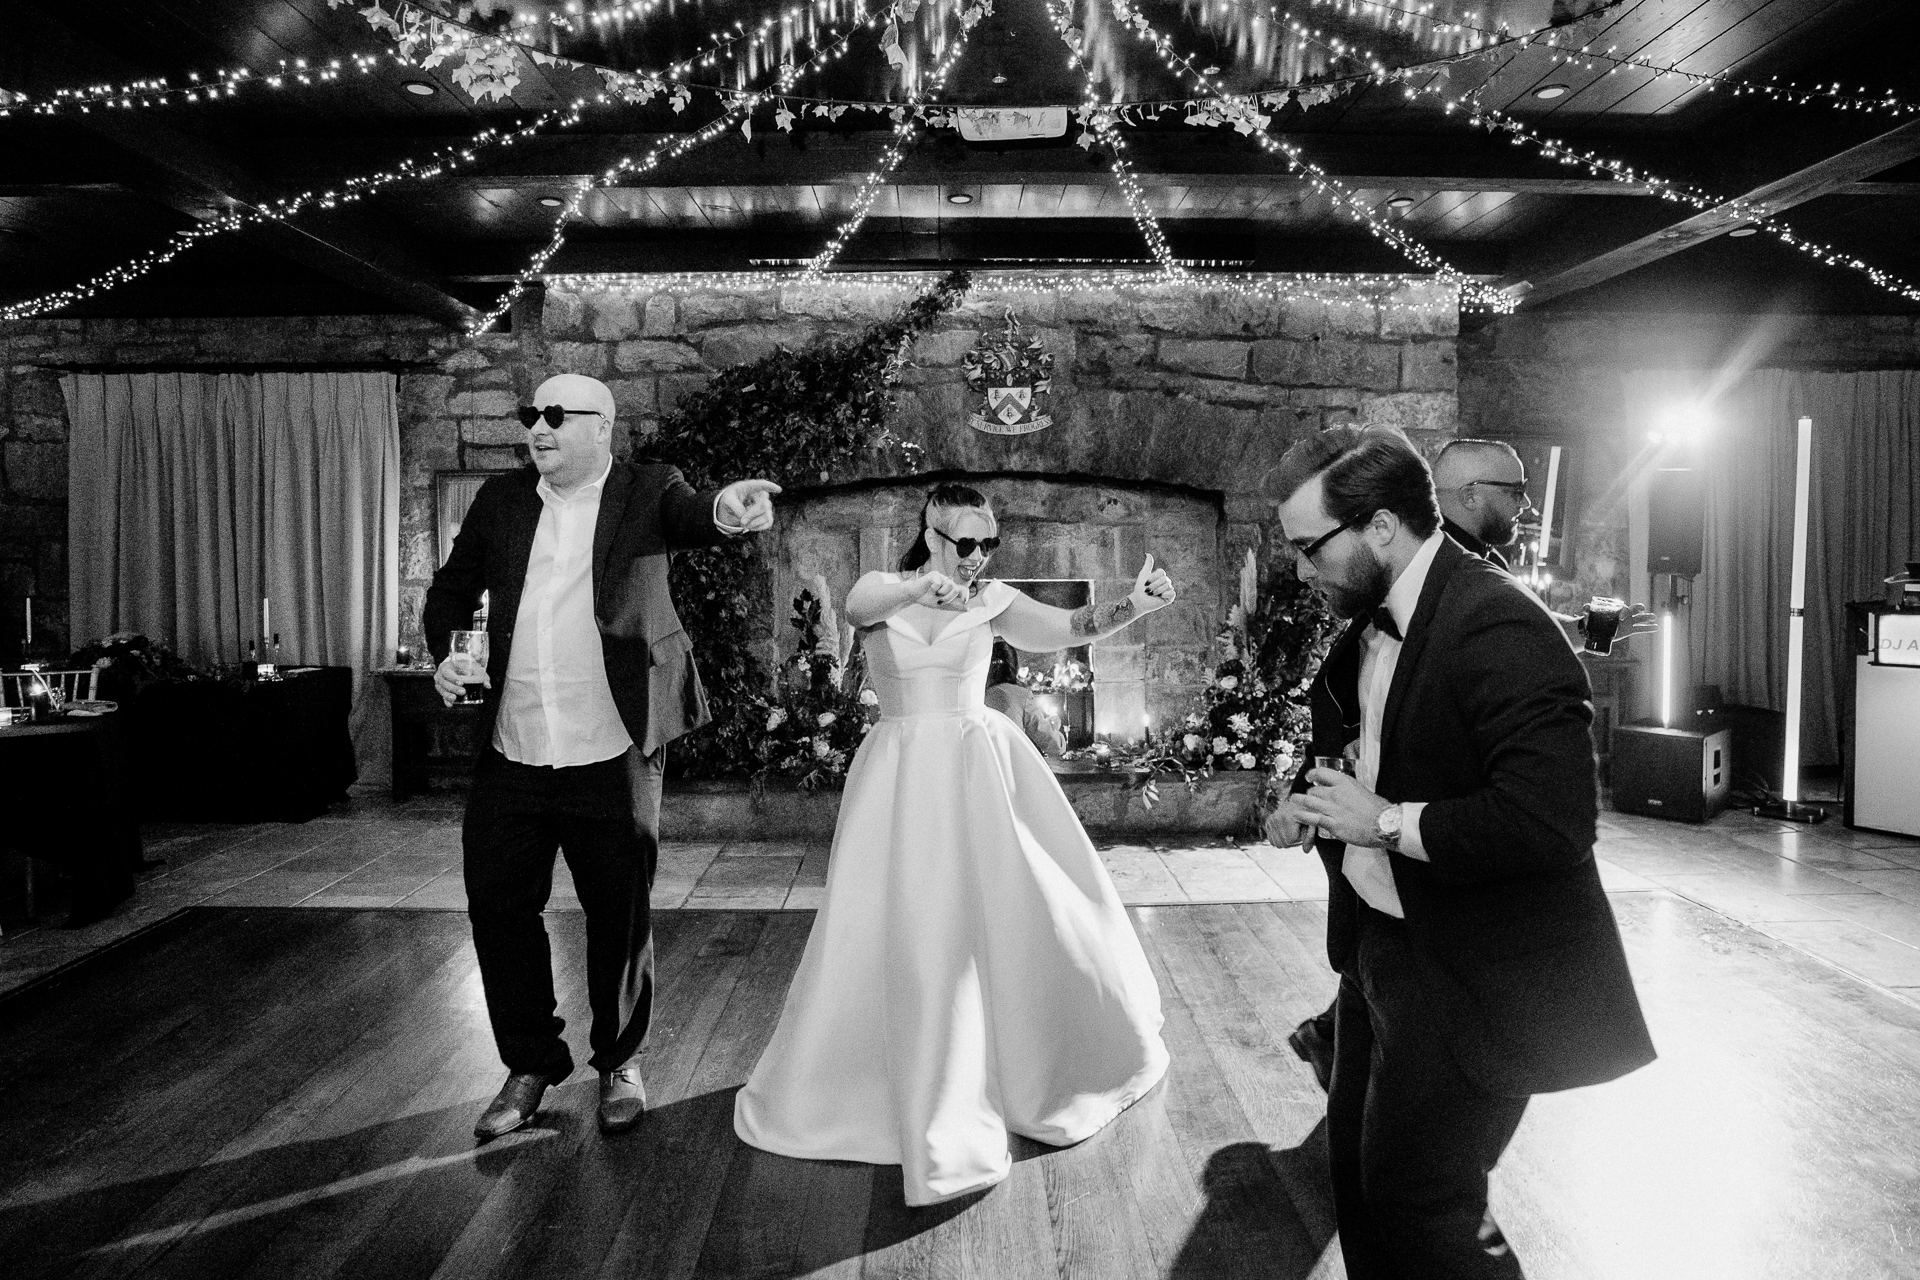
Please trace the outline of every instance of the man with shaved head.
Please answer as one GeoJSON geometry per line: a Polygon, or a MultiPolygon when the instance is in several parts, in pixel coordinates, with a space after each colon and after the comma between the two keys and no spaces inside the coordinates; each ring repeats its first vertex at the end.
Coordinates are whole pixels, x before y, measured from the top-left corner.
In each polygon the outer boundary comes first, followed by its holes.
{"type": "Polygon", "coordinates": [[[474,1128],[483,1142],[529,1123],[545,1091],[574,1071],[557,1006],[543,916],[557,852],[564,852],[585,915],[591,1062],[600,1074],[599,1124],[608,1133],[632,1128],[646,1107],[637,1058],[650,1024],[654,977],[648,900],[657,860],[663,747],[710,718],[688,640],[668,595],[669,552],[707,546],[773,525],[772,481],[743,479],[714,492],[696,492],[671,465],[616,462],[610,449],[616,409],[609,387],[591,377],[568,374],[548,378],[520,410],[532,465],[494,478],[479,490],[427,595],[422,629],[437,660],[436,687],[449,704],[471,683],[485,686],[481,733],[487,745],[474,775],[463,830],[465,886],[490,1021],[509,1078],[474,1128]],[[485,591],[490,594],[490,653],[485,669],[450,650],[450,632],[468,627],[485,591]]]}

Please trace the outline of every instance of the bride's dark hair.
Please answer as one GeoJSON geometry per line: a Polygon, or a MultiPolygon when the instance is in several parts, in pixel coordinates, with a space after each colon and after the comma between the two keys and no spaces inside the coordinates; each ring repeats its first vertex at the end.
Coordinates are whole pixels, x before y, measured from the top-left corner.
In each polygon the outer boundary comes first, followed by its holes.
{"type": "Polygon", "coordinates": [[[931,555],[925,535],[930,527],[930,516],[935,509],[948,510],[975,508],[986,511],[991,519],[991,507],[985,495],[971,487],[955,483],[943,483],[931,490],[923,507],[919,530],[900,560],[900,572],[911,572],[917,570],[929,561],[931,555]]]}

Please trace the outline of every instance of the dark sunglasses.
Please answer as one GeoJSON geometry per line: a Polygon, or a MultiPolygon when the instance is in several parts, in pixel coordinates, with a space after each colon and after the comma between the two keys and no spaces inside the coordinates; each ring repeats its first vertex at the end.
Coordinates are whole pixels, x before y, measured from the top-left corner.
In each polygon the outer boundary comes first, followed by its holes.
{"type": "Polygon", "coordinates": [[[1372,519],[1370,514],[1341,524],[1304,546],[1295,545],[1296,553],[1310,559],[1321,549],[1335,537],[1342,533],[1361,527],[1372,519]]]}
{"type": "Polygon", "coordinates": [[[543,419],[552,428],[558,429],[568,416],[602,416],[599,411],[587,410],[570,410],[558,405],[550,405],[543,408],[531,406],[519,406],[518,416],[524,427],[530,430],[543,419]]]}
{"type": "Polygon", "coordinates": [[[991,555],[1001,544],[1001,540],[996,536],[982,539],[968,538],[955,539],[934,527],[934,532],[954,546],[958,556],[963,559],[970,557],[977,548],[991,555]]]}

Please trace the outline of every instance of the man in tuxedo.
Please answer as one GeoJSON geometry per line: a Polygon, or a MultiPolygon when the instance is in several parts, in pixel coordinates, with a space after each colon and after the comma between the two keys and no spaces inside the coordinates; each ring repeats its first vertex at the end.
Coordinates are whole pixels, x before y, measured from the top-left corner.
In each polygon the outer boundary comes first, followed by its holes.
{"type": "Polygon", "coordinates": [[[1603,1082],[1644,1065],[1654,1056],[1592,854],[1597,810],[1587,679],[1551,615],[1510,576],[1445,538],[1427,465],[1398,434],[1342,426],[1295,445],[1279,465],[1280,518],[1301,573],[1351,625],[1333,646],[1312,688],[1313,756],[1341,756],[1354,743],[1356,774],[1306,769],[1267,827],[1276,844],[1293,845],[1312,832],[1330,878],[1328,957],[1340,978],[1327,1128],[1342,1254],[1354,1280],[1521,1276],[1521,1267],[1486,1211],[1488,1175],[1517,1128],[1530,1095],[1603,1082]]]}
{"type": "Polygon", "coordinates": [[[480,734],[487,745],[475,772],[464,822],[464,870],[471,920],[493,1034],[510,1075],[474,1130],[484,1142],[528,1123],[546,1090],[574,1070],[557,1007],[543,915],[557,851],[564,851],[585,914],[591,1062],[600,1075],[599,1123],[608,1133],[631,1129],[645,1109],[637,1055],[648,1031],[654,991],[649,896],[656,865],[663,747],[710,718],[689,645],[668,593],[669,554],[771,527],[773,482],[745,479],[714,492],[696,493],[671,465],[615,462],[610,449],[616,409],[609,388],[590,377],[562,375],[544,381],[522,413],[533,465],[492,479],[479,490],[426,597],[423,628],[438,665],[435,686],[449,703],[471,683],[486,686],[480,734]],[[463,655],[449,655],[449,632],[467,627],[485,592],[490,593],[489,658],[484,671],[463,655]]]}
{"type": "MultiPolygon", "coordinates": [[[[1442,532],[1469,552],[1510,573],[1512,568],[1502,549],[1514,545],[1523,521],[1540,516],[1528,494],[1525,466],[1512,445],[1496,440],[1460,438],[1450,441],[1437,456],[1432,469],[1442,532]]],[[[1331,1007],[1300,1024],[1288,1039],[1295,1052],[1312,1067],[1323,1088],[1327,1087],[1332,1068],[1335,1009],[1331,1007]]],[[[1622,622],[1614,643],[1657,632],[1657,618],[1642,605],[1634,605],[1622,622]]],[[[1585,657],[1584,641],[1587,616],[1555,613],[1551,614],[1577,652],[1585,657]]]]}

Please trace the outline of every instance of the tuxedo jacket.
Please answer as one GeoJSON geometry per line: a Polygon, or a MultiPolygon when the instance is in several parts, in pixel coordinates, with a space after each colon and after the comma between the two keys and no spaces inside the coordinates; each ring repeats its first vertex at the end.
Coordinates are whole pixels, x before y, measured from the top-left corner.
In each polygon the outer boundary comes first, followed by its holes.
{"type": "MultiPolygon", "coordinates": [[[[713,524],[715,492],[696,492],[672,465],[614,462],[604,483],[593,539],[592,576],[594,611],[612,697],[627,732],[645,754],[708,722],[710,715],[689,642],[669,596],[669,552],[719,544],[727,538],[713,524]]],[[[435,661],[443,661],[450,647],[449,632],[468,627],[484,591],[488,592],[489,678],[482,728],[484,741],[490,742],[513,643],[513,633],[543,503],[537,491],[539,472],[530,466],[489,479],[476,494],[446,562],[435,575],[424,604],[423,631],[435,661]]]]}
{"type": "MultiPolygon", "coordinates": [[[[1428,861],[1395,854],[1389,860],[1421,978],[1433,997],[1428,1007],[1463,1071],[1490,1094],[1519,1097],[1606,1081],[1635,1069],[1655,1057],[1594,859],[1597,798],[1588,679],[1553,618],[1512,576],[1444,539],[1430,568],[1398,659],[1384,709],[1377,793],[1391,802],[1425,801],[1419,827],[1428,861]]],[[[1338,755],[1360,732],[1358,681],[1364,620],[1357,620],[1334,644],[1311,690],[1313,755],[1338,755]]],[[[1359,897],[1341,872],[1344,844],[1323,838],[1317,844],[1330,880],[1328,953],[1335,970],[1354,975],[1359,897]]],[[[1308,787],[1303,768],[1293,789],[1308,787]]]]}

